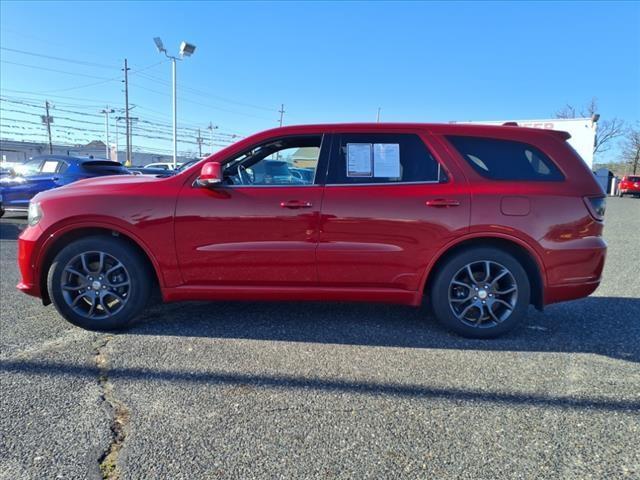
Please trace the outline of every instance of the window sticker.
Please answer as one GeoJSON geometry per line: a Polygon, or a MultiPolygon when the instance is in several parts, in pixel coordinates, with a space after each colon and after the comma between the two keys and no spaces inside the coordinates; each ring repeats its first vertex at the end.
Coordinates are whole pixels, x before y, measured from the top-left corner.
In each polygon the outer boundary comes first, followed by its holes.
{"type": "Polygon", "coordinates": [[[399,144],[383,143],[377,143],[373,145],[374,169],[374,177],[393,178],[401,178],[400,165],[400,151],[399,144]]]}
{"type": "Polygon", "coordinates": [[[347,143],[347,177],[373,177],[372,147],[372,144],[368,143],[347,143]]]}
{"type": "Polygon", "coordinates": [[[58,162],[56,161],[45,161],[44,165],[42,166],[41,171],[44,173],[53,173],[57,170],[58,162]]]}

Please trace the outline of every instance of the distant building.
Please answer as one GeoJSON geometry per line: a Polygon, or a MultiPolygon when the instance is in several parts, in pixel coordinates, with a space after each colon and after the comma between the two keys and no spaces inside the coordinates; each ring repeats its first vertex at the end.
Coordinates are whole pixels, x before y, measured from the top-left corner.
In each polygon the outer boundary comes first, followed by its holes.
{"type": "MultiPolygon", "coordinates": [[[[19,141],[0,139],[0,158],[3,163],[21,163],[33,157],[40,155],[49,154],[49,147],[48,143],[19,141]]],[[[100,158],[104,159],[106,156],[105,145],[101,140],[95,140],[85,145],[62,145],[54,144],[52,153],[56,155],[64,155],[100,158]]],[[[132,152],[132,164],[138,166],[142,166],[150,163],[163,162],[172,162],[173,158],[171,154],[167,155],[136,151],[132,152]]],[[[111,148],[110,158],[124,163],[126,155],[124,151],[116,152],[115,148],[111,148]]],[[[178,163],[184,163],[197,157],[178,156],[178,163]]]]}
{"type": "Polygon", "coordinates": [[[294,167],[301,168],[310,168],[315,169],[316,165],[318,161],[319,151],[319,147],[300,147],[292,154],[291,158],[291,162],[294,167]]]}

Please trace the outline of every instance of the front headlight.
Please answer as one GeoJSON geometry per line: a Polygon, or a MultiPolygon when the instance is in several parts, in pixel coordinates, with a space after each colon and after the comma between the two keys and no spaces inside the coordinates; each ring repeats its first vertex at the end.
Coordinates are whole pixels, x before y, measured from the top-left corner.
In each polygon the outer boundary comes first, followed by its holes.
{"type": "Polygon", "coordinates": [[[42,218],[43,217],[43,213],[41,208],[40,203],[31,201],[29,204],[28,213],[28,225],[33,226],[37,225],[42,218]]]}

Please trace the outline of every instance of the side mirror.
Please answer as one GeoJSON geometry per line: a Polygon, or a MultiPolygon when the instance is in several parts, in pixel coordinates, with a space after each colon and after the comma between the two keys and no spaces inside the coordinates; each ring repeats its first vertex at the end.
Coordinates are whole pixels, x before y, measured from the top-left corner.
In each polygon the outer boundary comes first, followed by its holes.
{"type": "Polygon", "coordinates": [[[200,175],[197,179],[197,184],[202,187],[206,187],[211,186],[222,183],[223,179],[223,173],[221,164],[217,162],[207,162],[202,166],[201,170],[200,175]]]}

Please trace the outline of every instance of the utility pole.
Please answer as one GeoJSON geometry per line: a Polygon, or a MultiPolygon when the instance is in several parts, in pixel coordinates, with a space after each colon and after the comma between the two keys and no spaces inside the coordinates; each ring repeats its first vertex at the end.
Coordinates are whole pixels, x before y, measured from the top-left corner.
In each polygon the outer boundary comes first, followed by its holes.
{"type": "Polygon", "coordinates": [[[129,117],[129,123],[128,136],[127,143],[128,147],[130,150],[129,158],[128,162],[129,162],[128,166],[131,166],[133,163],[133,154],[132,147],[133,149],[132,136],[132,132],[133,122],[139,121],[139,117],[129,117]]]}
{"type": "Polygon", "coordinates": [[[283,117],[285,112],[284,108],[284,104],[281,104],[281,108],[279,111],[280,115],[279,122],[279,126],[282,127],[283,125],[283,117]]]}
{"type": "Polygon", "coordinates": [[[378,107],[377,114],[377,118],[376,122],[379,123],[380,123],[380,119],[381,107],[378,107]]]}
{"type": "Polygon", "coordinates": [[[198,130],[198,135],[197,140],[199,152],[199,158],[202,158],[202,146],[203,140],[201,136],[201,132],[199,127],[198,130]]]}
{"type": "Polygon", "coordinates": [[[118,121],[122,119],[124,117],[116,117],[115,120],[115,144],[116,156],[115,160],[119,162],[119,132],[118,121]]]}
{"type": "Polygon", "coordinates": [[[128,72],[129,70],[127,60],[125,57],[124,64],[124,72],[125,94],[125,113],[126,135],[127,149],[125,159],[125,166],[131,166],[131,143],[130,124],[129,111],[128,88],[128,72]]]}
{"type": "Polygon", "coordinates": [[[213,152],[213,133],[215,129],[218,129],[218,126],[214,126],[211,121],[208,127],[207,127],[210,131],[210,154],[214,153],[213,152]]]}
{"type": "Polygon", "coordinates": [[[53,118],[50,116],[49,112],[50,104],[47,99],[47,101],[45,101],[45,109],[46,115],[42,117],[42,121],[46,124],[47,128],[49,148],[49,153],[52,154],[53,152],[52,142],[51,123],[53,122],[53,118]]]}
{"type": "Polygon", "coordinates": [[[108,104],[105,109],[104,109],[99,112],[105,115],[105,131],[106,139],[105,143],[106,149],[106,159],[110,159],[109,133],[109,114],[115,112],[115,110],[109,108],[108,104]]]}

